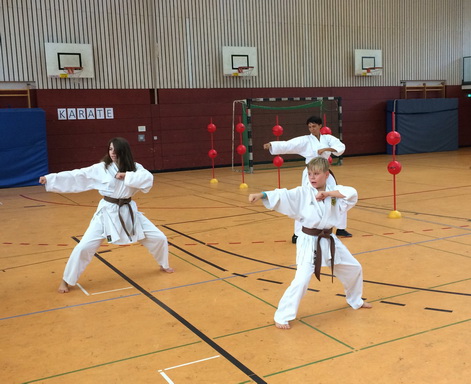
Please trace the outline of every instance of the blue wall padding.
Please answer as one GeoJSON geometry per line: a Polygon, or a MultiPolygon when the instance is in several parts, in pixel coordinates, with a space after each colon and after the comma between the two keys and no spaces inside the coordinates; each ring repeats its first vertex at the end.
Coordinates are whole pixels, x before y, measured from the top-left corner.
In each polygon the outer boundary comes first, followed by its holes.
{"type": "Polygon", "coordinates": [[[36,108],[24,109],[0,109],[0,163],[2,167],[0,174],[0,188],[9,187],[20,187],[25,186],[38,185],[38,178],[48,173],[48,165],[46,131],[46,119],[45,112],[41,109],[36,108]]]}
{"type": "MultiPolygon", "coordinates": [[[[458,150],[458,99],[454,98],[436,98],[434,99],[408,99],[391,100],[387,101],[387,132],[392,131],[391,117],[395,102],[396,106],[395,114],[396,116],[396,124],[395,128],[401,135],[401,142],[396,145],[396,154],[405,154],[458,150]]],[[[392,146],[387,143],[387,150],[388,154],[392,154],[392,146]]]]}

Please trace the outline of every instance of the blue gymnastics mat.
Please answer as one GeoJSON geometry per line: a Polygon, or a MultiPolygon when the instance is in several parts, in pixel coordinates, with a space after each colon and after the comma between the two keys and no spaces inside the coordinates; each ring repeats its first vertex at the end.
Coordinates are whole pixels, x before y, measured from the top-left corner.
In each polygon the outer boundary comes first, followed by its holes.
{"type": "Polygon", "coordinates": [[[38,185],[38,177],[48,173],[48,164],[45,111],[38,108],[24,109],[17,108],[13,109],[0,109],[0,164],[2,164],[2,170],[0,173],[0,188],[38,185]]]}
{"type": "MultiPolygon", "coordinates": [[[[387,100],[387,132],[392,131],[392,125],[391,116],[395,106],[396,125],[395,128],[401,135],[401,141],[396,147],[396,154],[404,154],[445,151],[458,150],[458,99],[454,98],[437,98],[435,99],[409,99],[387,100]]],[[[392,154],[392,146],[387,143],[387,153],[392,154]]]]}

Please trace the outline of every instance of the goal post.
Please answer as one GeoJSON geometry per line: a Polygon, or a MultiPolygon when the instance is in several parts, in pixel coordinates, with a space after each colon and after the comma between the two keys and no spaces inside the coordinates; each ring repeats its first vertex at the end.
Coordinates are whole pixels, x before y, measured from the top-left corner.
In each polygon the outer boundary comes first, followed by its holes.
{"type": "MultiPolygon", "coordinates": [[[[244,164],[247,172],[253,173],[255,163],[267,163],[273,160],[273,156],[267,151],[263,149],[263,144],[272,141],[278,140],[272,133],[272,129],[277,123],[283,127],[283,135],[279,137],[279,140],[288,140],[300,136],[309,134],[305,121],[311,116],[319,116],[323,121],[324,125],[330,128],[333,135],[342,140],[342,106],[340,97],[288,97],[284,98],[257,98],[241,100],[235,100],[233,104],[232,149],[232,166],[234,170],[235,149],[239,140],[235,138],[234,129],[236,123],[235,109],[236,103],[240,103],[242,111],[242,121],[246,128],[243,134],[243,144],[248,148],[244,158],[244,164]]],[[[299,160],[299,156],[293,155],[283,155],[284,160],[299,160]]],[[[339,157],[336,164],[340,165],[343,157],[339,157]]]]}

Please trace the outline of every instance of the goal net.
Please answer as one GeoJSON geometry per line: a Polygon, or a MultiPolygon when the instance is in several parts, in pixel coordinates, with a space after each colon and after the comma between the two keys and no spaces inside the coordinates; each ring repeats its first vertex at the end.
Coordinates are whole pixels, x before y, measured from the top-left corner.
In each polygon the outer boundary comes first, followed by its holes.
{"type": "MultiPolygon", "coordinates": [[[[246,128],[243,134],[243,144],[248,148],[243,160],[247,172],[253,173],[254,164],[270,163],[274,158],[268,151],[263,149],[263,144],[278,140],[278,137],[273,134],[272,129],[277,124],[282,126],[283,132],[279,139],[284,141],[300,136],[310,134],[305,121],[311,116],[319,116],[327,127],[331,129],[333,135],[342,140],[342,109],[340,97],[294,97],[290,98],[263,98],[239,100],[234,101],[233,106],[232,143],[232,165],[234,170],[234,163],[240,164],[240,159],[235,150],[239,142],[238,133],[233,130],[239,120],[236,121],[235,108],[236,104],[241,104],[242,121],[246,128]]],[[[300,157],[296,155],[283,155],[284,161],[299,161],[300,157]]],[[[338,158],[336,164],[341,164],[342,159],[338,158]]]]}

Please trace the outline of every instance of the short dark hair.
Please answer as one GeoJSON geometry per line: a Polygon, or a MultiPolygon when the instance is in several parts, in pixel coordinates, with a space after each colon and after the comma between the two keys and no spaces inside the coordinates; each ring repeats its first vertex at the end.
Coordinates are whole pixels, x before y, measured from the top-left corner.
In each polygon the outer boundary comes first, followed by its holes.
{"type": "Polygon", "coordinates": [[[322,119],[318,116],[312,116],[308,118],[306,122],[306,125],[309,125],[311,123],[322,125],[323,123],[322,119]]]}

